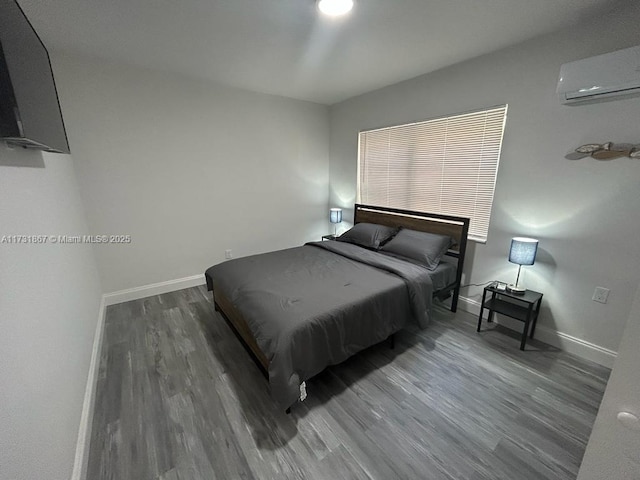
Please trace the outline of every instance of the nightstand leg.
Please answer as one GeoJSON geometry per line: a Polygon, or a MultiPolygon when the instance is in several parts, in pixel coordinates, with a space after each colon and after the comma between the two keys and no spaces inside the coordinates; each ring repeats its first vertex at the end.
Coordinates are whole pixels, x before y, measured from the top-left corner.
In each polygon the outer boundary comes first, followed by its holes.
{"type": "Polygon", "coordinates": [[[487,290],[484,290],[482,299],[480,312],[479,315],[477,328],[477,332],[480,332],[481,328],[481,324],[483,315],[484,307],[486,296],[487,290]]]}
{"type": "Polygon", "coordinates": [[[534,338],[534,334],[537,323],[538,318],[540,311],[541,304],[542,298],[540,298],[537,303],[532,325],[530,334],[530,338],[532,339],[534,338]]]}
{"type": "Polygon", "coordinates": [[[525,350],[525,346],[526,342],[532,315],[533,304],[529,305],[528,311],[522,336],[520,350],[525,350]]]}
{"type": "MultiPolygon", "coordinates": [[[[493,321],[494,311],[491,309],[490,308],[487,320],[487,323],[492,323],[493,321]]],[[[494,302],[496,297],[496,293],[494,292],[492,292],[491,301],[494,302]]]]}
{"type": "Polygon", "coordinates": [[[521,340],[520,350],[525,350],[525,348],[527,336],[529,324],[529,320],[528,319],[525,323],[525,324],[521,340]]]}

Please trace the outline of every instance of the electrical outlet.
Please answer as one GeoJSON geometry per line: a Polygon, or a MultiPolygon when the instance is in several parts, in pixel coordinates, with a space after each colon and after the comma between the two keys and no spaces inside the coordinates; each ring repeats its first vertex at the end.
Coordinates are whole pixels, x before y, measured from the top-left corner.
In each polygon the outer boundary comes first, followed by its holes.
{"type": "Polygon", "coordinates": [[[593,295],[592,300],[601,303],[606,304],[608,299],[608,296],[611,290],[603,287],[596,287],[593,295]]]}
{"type": "Polygon", "coordinates": [[[225,250],[225,259],[231,259],[233,258],[233,254],[231,249],[227,249],[229,250],[225,250]]]}

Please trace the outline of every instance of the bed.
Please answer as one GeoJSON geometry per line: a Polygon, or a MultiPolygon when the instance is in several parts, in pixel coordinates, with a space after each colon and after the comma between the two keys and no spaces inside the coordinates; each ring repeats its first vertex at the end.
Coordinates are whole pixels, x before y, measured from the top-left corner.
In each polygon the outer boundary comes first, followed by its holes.
{"type": "Polygon", "coordinates": [[[212,291],[216,309],[228,323],[269,380],[272,397],[284,410],[303,397],[305,382],[328,366],[339,363],[365,348],[393,337],[410,320],[424,328],[429,324],[432,298],[451,298],[451,310],[456,311],[470,219],[358,204],[354,208],[354,228],[345,233],[339,241],[311,242],[299,247],[240,258],[214,265],[205,271],[208,290],[212,291]],[[406,241],[412,249],[416,239],[426,245],[436,238],[443,258],[427,257],[406,258],[406,241]]]}

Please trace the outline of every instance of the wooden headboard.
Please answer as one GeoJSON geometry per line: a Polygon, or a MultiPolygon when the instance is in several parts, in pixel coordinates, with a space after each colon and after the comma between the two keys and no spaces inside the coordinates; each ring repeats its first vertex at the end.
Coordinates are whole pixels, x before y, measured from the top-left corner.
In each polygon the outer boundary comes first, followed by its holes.
{"type": "Polygon", "coordinates": [[[470,218],[436,214],[359,204],[354,205],[354,224],[363,222],[395,227],[401,227],[414,230],[450,236],[457,242],[448,250],[447,255],[457,258],[457,265],[456,286],[453,292],[452,311],[456,311],[468,237],[470,218]]]}
{"type": "Polygon", "coordinates": [[[435,214],[358,204],[355,204],[354,213],[354,223],[371,223],[394,227],[401,227],[414,230],[450,236],[457,242],[451,249],[452,253],[464,256],[467,241],[469,224],[469,218],[435,214]]]}

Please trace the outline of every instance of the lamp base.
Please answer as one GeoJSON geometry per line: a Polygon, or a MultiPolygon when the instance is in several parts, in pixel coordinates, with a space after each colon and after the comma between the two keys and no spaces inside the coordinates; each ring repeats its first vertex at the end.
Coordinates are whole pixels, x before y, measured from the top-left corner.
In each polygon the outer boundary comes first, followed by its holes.
{"type": "Polygon", "coordinates": [[[518,285],[514,284],[509,284],[506,286],[506,290],[511,293],[517,295],[524,295],[526,291],[526,288],[519,284],[518,285]]]}

